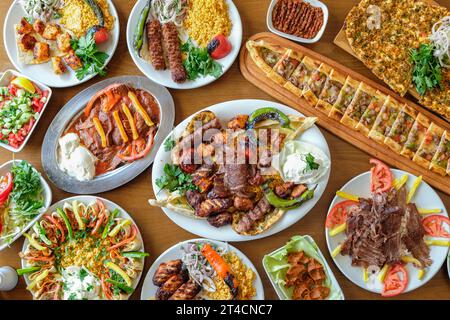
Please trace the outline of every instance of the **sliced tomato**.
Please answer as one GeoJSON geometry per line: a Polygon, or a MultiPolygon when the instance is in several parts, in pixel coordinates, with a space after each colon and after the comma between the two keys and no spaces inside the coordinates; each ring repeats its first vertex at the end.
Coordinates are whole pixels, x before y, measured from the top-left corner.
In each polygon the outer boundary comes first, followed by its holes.
{"type": "Polygon", "coordinates": [[[396,296],[404,292],[408,284],[408,274],[406,268],[401,264],[397,264],[390,269],[385,277],[384,286],[382,293],[382,297],[391,297],[396,296]]]}
{"type": "Polygon", "coordinates": [[[332,228],[336,226],[340,225],[346,222],[347,217],[348,213],[350,207],[357,206],[359,203],[356,201],[350,200],[346,200],[336,204],[330,211],[327,217],[326,222],[326,227],[328,228],[332,228]]]}
{"type": "Polygon", "coordinates": [[[10,171],[7,174],[0,179],[0,204],[2,204],[8,200],[9,195],[13,188],[13,177],[10,171]]]}
{"type": "Polygon", "coordinates": [[[138,148],[141,147],[141,144],[134,141],[133,142],[132,141],[130,154],[126,155],[122,154],[118,154],[118,157],[127,162],[132,162],[136,160],[140,159],[144,157],[150,152],[153,145],[154,139],[154,137],[152,133],[150,133],[148,139],[147,143],[142,151],[138,151],[138,148]]]}
{"type": "Polygon", "coordinates": [[[426,232],[429,236],[437,237],[450,238],[450,233],[445,230],[444,226],[446,223],[450,231],[450,219],[444,216],[440,215],[431,215],[426,217],[421,221],[426,232]]]}
{"type": "Polygon", "coordinates": [[[389,191],[392,187],[393,183],[393,177],[392,173],[390,169],[387,165],[380,161],[376,159],[370,159],[370,163],[374,165],[371,169],[371,181],[370,188],[372,193],[381,193],[389,191]]]}

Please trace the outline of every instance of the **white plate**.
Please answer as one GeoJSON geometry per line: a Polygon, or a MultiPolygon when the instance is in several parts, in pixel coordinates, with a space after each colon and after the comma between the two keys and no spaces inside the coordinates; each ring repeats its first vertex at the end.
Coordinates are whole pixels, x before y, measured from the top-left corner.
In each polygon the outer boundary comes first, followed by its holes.
{"type": "Polygon", "coordinates": [[[264,288],[260,277],[256,269],[250,260],[239,250],[231,245],[223,242],[207,239],[191,239],[179,243],[168,249],[157,258],[148,271],[143,284],[141,294],[141,300],[148,300],[155,297],[158,287],[154,285],[152,279],[154,274],[161,263],[167,262],[172,260],[181,259],[182,255],[181,247],[190,242],[206,242],[217,245],[218,247],[227,248],[236,254],[246,266],[252,269],[256,277],[253,284],[256,290],[256,295],[252,300],[264,300],[264,288]]]}
{"type": "MultiPolygon", "coordinates": [[[[192,233],[202,237],[224,241],[245,241],[258,239],[270,236],[287,228],[297,222],[307,214],[315,205],[321,197],[328,183],[330,170],[322,177],[316,189],[314,198],[308,201],[297,209],[288,212],[276,223],[268,230],[259,235],[251,236],[246,236],[240,235],[233,230],[230,225],[219,228],[216,228],[208,224],[206,220],[197,219],[180,214],[166,208],[161,208],[170,219],[182,228],[192,233]]],[[[223,125],[238,114],[249,114],[258,109],[264,107],[273,107],[277,108],[286,114],[290,114],[300,116],[304,115],[291,108],[281,104],[263,100],[235,100],[217,104],[202,110],[209,110],[215,113],[223,125]]],[[[152,185],[157,199],[164,199],[168,193],[164,191],[159,192],[159,188],[156,184],[156,180],[163,175],[163,168],[166,163],[171,163],[170,152],[165,152],[163,144],[158,151],[154,161],[152,175],[152,185]]],[[[298,140],[311,143],[318,147],[330,158],[330,154],[327,142],[317,126],[314,125],[300,136],[298,140]]],[[[192,115],[178,125],[173,131],[174,137],[178,137],[185,128],[192,117],[192,115]]]]}
{"type": "MultiPolygon", "coordinates": [[[[93,78],[96,74],[85,77],[81,82],[76,77],[75,72],[69,68],[67,72],[62,75],[55,75],[50,61],[46,63],[37,65],[27,65],[23,64],[18,60],[17,53],[17,47],[14,32],[14,25],[19,23],[22,17],[26,16],[26,13],[18,1],[19,0],[15,0],[9,9],[5,19],[3,32],[4,44],[7,54],[14,67],[24,74],[32,78],[40,79],[41,82],[51,87],[62,88],[75,86],[85,82],[93,78]]],[[[119,18],[115,6],[111,0],[107,0],[111,14],[115,19],[114,28],[110,31],[108,41],[99,45],[99,50],[107,53],[109,56],[104,65],[109,63],[116,49],[119,39],[120,28],[119,23],[119,18]]]]}
{"type": "MultiPolygon", "coordinates": [[[[418,269],[409,264],[406,265],[409,277],[408,285],[405,292],[414,290],[426,284],[440,269],[444,263],[449,249],[448,247],[430,246],[430,257],[433,261],[432,265],[426,269],[425,274],[422,280],[418,280],[418,269]]],[[[363,268],[351,266],[351,256],[344,256],[339,254],[333,259],[337,266],[346,277],[355,284],[364,289],[376,293],[381,293],[382,289],[382,284],[378,282],[376,288],[368,288],[366,283],[363,280],[363,268]]],[[[416,204],[418,208],[439,208],[443,210],[441,215],[449,216],[442,201],[437,194],[424,180],[419,187],[412,201],[416,204]]],[[[366,198],[370,198],[370,180],[371,176],[370,172],[366,172],[352,179],[339,190],[366,198]]],[[[345,232],[334,237],[330,237],[327,227],[325,231],[328,248],[331,253],[339,244],[345,240],[345,232]]],[[[409,176],[406,186],[409,191],[417,177],[409,173],[400,170],[392,169],[391,170],[395,178],[399,178],[406,174],[409,176]]],[[[342,198],[335,196],[329,210],[337,203],[344,200],[342,198]]]]}
{"type": "MultiPolygon", "coordinates": [[[[327,273],[331,281],[331,285],[339,291],[342,298],[341,300],[345,300],[344,295],[341,288],[340,288],[339,284],[327,262],[320,249],[314,240],[310,235],[305,235],[307,236],[303,236],[310,244],[317,247],[317,252],[320,257],[321,258],[327,273]]],[[[282,247],[264,256],[262,260],[262,264],[267,276],[269,279],[272,285],[280,300],[292,300],[286,296],[283,292],[278,284],[274,281],[272,274],[268,270],[264,261],[265,256],[271,256],[275,254],[284,249],[285,245],[282,246],[282,247]]],[[[329,301],[329,298],[325,299],[329,301]]]]}
{"type": "MultiPolygon", "coordinates": [[[[214,76],[201,77],[194,81],[187,80],[186,83],[178,84],[173,81],[171,75],[170,70],[160,71],[155,71],[151,63],[141,58],[135,51],[133,45],[133,40],[135,31],[141,12],[149,0],[138,0],[135,5],[128,19],[127,32],[126,30],[128,48],[131,56],[134,62],[145,76],[163,86],[176,89],[191,89],[201,87],[209,84],[217,80],[214,76]]],[[[241,19],[237,8],[231,0],[226,0],[229,8],[229,13],[232,24],[232,28],[231,33],[228,39],[232,45],[232,50],[229,55],[224,58],[217,61],[222,65],[224,75],[232,65],[237,57],[239,53],[242,40],[242,36],[243,32],[241,19]]]]}
{"type": "MultiPolygon", "coordinates": [[[[31,221],[18,233],[14,236],[12,241],[9,245],[2,240],[0,240],[0,251],[1,251],[8,247],[15,241],[22,236],[22,234],[26,232],[36,221],[40,219],[41,216],[45,213],[47,209],[50,205],[52,200],[52,192],[49,186],[41,174],[40,179],[43,190],[44,202],[44,207],[41,209],[39,214],[31,221]]],[[[0,166],[0,176],[4,175],[11,170],[11,168],[14,162],[18,163],[23,160],[12,160],[7,162],[0,166]]]]}
{"type": "MultiPolygon", "coordinates": [[[[145,252],[143,239],[138,226],[129,213],[128,213],[122,208],[118,205],[111,201],[100,197],[92,196],[86,196],[82,195],[80,196],[76,196],[64,199],[54,204],[47,210],[44,212],[53,212],[59,207],[61,208],[65,202],[69,202],[75,200],[86,204],[94,201],[97,199],[101,200],[105,205],[107,209],[111,212],[118,208],[119,213],[118,217],[131,220],[136,227],[138,240],[139,238],[143,246],[137,251],[145,252]]],[[[134,279],[131,287],[135,290],[138,285],[143,272],[140,272],[138,276],[134,279]]],[[[24,268],[30,267],[25,259],[21,259],[21,267],[24,268]]],[[[23,244],[22,250],[24,253],[29,243],[27,238],[25,240],[23,244]]],[[[28,276],[28,275],[24,275],[25,281],[28,286],[30,282],[28,276]]],[[[143,259],[142,262],[144,267],[145,259],[143,259]]]]}
{"type": "Polygon", "coordinates": [[[315,7],[319,7],[322,9],[324,16],[324,21],[322,27],[314,38],[310,39],[303,38],[286,33],[280,31],[274,27],[272,19],[272,15],[275,5],[279,0],[272,0],[272,2],[270,3],[266,19],[267,25],[270,31],[280,36],[297,42],[304,43],[314,43],[319,41],[322,37],[325,31],[327,25],[329,14],[328,8],[323,2],[316,0],[304,0],[304,2],[308,3],[315,7]]]}
{"type": "Polygon", "coordinates": [[[41,119],[44,112],[52,95],[52,90],[47,86],[34,79],[28,77],[13,70],[6,70],[1,76],[0,82],[0,86],[7,86],[13,76],[20,77],[28,78],[30,80],[43,91],[48,91],[49,93],[47,97],[47,100],[44,105],[41,111],[39,112],[39,116],[36,120],[30,131],[25,138],[21,145],[17,149],[7,144],[0,142],[0,146],[12,152],[17,153],[23,150],[29,139],[33,133],[38,124],[39,120],[41,119]]]}

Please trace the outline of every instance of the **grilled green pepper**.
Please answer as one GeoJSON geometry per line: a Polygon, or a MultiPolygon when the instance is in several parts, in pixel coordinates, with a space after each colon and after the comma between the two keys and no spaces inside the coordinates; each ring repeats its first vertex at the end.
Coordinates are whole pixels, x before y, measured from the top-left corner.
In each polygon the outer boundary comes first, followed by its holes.
{"type": "Polygon", "coordinates": [[[73,238],[73,230],[69,220],[67,216],[64,211],[60,208],[57,208],[57,212],[59,216],[60,215],[64,222],[68,231],[68,236],[69,240],[72,240],[73,238]]]}
{"type": "Polygon", "coordinates": [[[298,208],[302,204],[307,201],[313,198],[315,188],[310,190],[305,191],[300,197],[292,199],[285,199],[278,197],[272,189],[265,187],[265,196],[268,202],[273,206],[277,208],[280,208],[287,211],[298,208]]]}
{"type": "Polygon", "coordinates": [[[147,4],[143,9],[141,13],[137,24],[136,27],[133,44],[135,51],[139,54],[143,44],[144,29],[150,11],[151,1],[152,0],[149,0],[147,4]]]}
{"type": "Polygon", "coordinates": [[[109,215],[108,221],[102,233],[102,239],[105,239],[108,235],[110,229],[114,222],[114,220],[118,214],[120,210],[116,209],[109,215]]]}
{"type": "Polygon", "coordinates": [[[21,276],[27,274],[35,272],[40,270],[42,268],[38,266],[36,266],[32,267],[19,269],[16,270],[17,275],[21,276]]]}
{"type": "Polygon", "coordinates": [[[95,0],[85,0],[86,4],[87,3],[94,13],[99,22],[98,24],[103,27],[105,25],[103,12],[96,2],[95,0]]]}
{"type": "Polygon", "coordinates": [[[149,256],[149,254],[144,252],[136,251],[132,251],[128,252],[123,252],[120,254],[124,257],[131,258],[138,258],[136,259],[143,258],[149,256]]]}
{"type": "Polygon", "coordinates": [[[275,108],[271,107],[265,107],[267,108],[262,108],[258,109],[251,114],[247,122],[247,129],[253,129],[255,126],[255,124],[261,121],[269,119],[275,120],[279,122],[280,122],[281,126],[285,128],[289,127],[290,123],[290,120],[286,114],[285,114],[281,111],[275,108]]]}
{"type": "Polygon", "coordinates": [[[123,291],[127,294],[130,294],[134,292],[134,289],[131,287],[117,281],[110,279],[106,279],[106,283],[107,282],[118,288],[123,291]]]}

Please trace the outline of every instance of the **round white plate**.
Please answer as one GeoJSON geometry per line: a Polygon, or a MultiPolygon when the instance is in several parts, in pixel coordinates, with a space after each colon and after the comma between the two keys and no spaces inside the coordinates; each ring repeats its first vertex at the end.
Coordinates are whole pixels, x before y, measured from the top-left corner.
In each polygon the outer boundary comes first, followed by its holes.
{"type": "MultiPolygon", "coordinates": [[[[418,280],[418,269],[409,264],[405,265],[408,272],[409,280],[405,293],[414,290],[424,285],[437,273],[444,263],[448,252],[448,247],[444,247],[430,246],[430,257],[433,262],[431,266],[427,268],[424,276],[422,280],[418,280]]],[[[366,283],[363,280],[363,268],[351,266],[351,257],[338,254],[333,260],[342,273],[351,281],[355,284],[364,289],[376,293],[381,293],[382,289],[382,284],[378,282],[374,288],[368,288],[366,283]]],[[[439,208],[443,210],[441,215],[449,216],[442,201],[437,194],[424,180],[419,187],[412,201],[416,204],[418,208],[439,208]]],[[[339,190],[366,198],[370,198],[370,180],[371,176],[370,172],[366,172],[352,179],[339,190]]],[[[341,243],[345,240],[345,232],[334,237],[330,237],[327,227],[325,231],[327,244],[330,253],[341,243]]],[[[391,169],[395,178],[400,178],[405,174],[409,176],[406,186],[409,191],[417,177],[411,174],[401,170],[391,169]]],[[[330,210],[336,204],[345,199],[335,196],[330,206],[330,210]]]]}
{"type": "MultiPolygon", "coordinates": [[[[87,204],[96,200],[97,199],[101,200],[105,205],[107,209],[111,212],[116,209],[120,210],[119,211],[119,217],[131,220],[137,229],[137,236],[140,240],[142,244],[140,251],[145,252],[143,239],[138,226],[129,213],[128,213],[122,208],[118,205],[111,201],[100,197],[92,196],[88,196],[83,195],[79,196],[76,196],[64,199],[54,204],[47,210],[44,212],[51,212],[55,211],[58,207],[61,208],[65,202],[75,201],[81,202],[87,204]]],[[[137,277],[138,278],[133,279],[132,288],[135,289],[138,285],[143,272],[140,272],[137,277]]],[[[22,249],[23,253],[29,244],[28,239],[25,238],[22,249]]],[[[29,267],[26,260],[21,259],[21,267],[25,268],[29,267]]],[[[24,274],[25,281],[28,286],[30,282],[28,276],[24,274]]],[[[143,269],[144,267],[145,259],[143,259],[143,269]]]]}
{"type": "MultiPolygon", "coordinates": [[[[50,61],[46,63],[37,65],[27,65],[23,64],[18,60],[17,53],[17,46],[14,34],[14,25],[19,23],[22,17],[26,16],[26,13],[18,1],[19,0],[15,0],[11,6],[6,16],[3,31],[4,45],[8,56],[15,68],[25,75],[34,78],[51,87],[58,88],[72,87],[88,81],[93,78],[95,74],[86,77],[80,81],[76,77],[75,72],[69,68],[67,72],[62,75],[55,75],[50,61]]],[[[115,19],[114,27],[110,32],[108,41],[99,45],[99,50],[107,53],[109,56],[105,63],[108,64],[114,53],[118,44],[120,30],[118,14],[112,0],[107,0],[111,14],[115,19]]]]}
{"type": "MultiPolygon", "coordinates": [[[[192,233],[202,237],[224,241],[245,241],[258,239],[270,236],[287,228],[297,222],[307,214],[315,205],[321,197],[328,183],[330,170],[322,177],[316,189],[314,198],[308,201],[297,209],[288,212],[276,223],[268,230],[258,235],[252,236],[246,236],[240,235],[233,230],[230,225],[219,228],[216,228],[208,224],[206,220],[192,218],[173,211],[163,207],[162,209],[170,219],[182,228],[192,233]]],[[[202,110],[209,110],[215,113],[223,125],[238,114],[249,114],[258,109],[264,107],[275,107],[285,113],[300,116],[304,115],[291,108],[281,104],[263,100],[234,100],[214,105],[202,110]]],[[[154,192],[158,199],[164,199],[167,195],[166,191],[161,191],[156,184],[156,180],[163,175],[163,168],[166,163],[171,163],[170,152],[166,152],[162,144],[154,160],[152,175],[152,184],[154,192]]],[[[300,136],[298,140],[311,143],[318,147],[330,158],[329,148],[325,139],[318,127],[314,125],[300,136]]],[[[185,128],[192,117],[192,115],[178,125],[173,132],[174,137],[178,137],[185,128]]]]}
{"type": "MultiPolygon", "coordinates": [[[[214,76],[201,77],[194,81],[187,80],[185,83],[179,84],[175,83],[172,79],[170,70],[168,69],[164,71],[155,71],[151,63],[141,58],[135,51],[133,45],[134,34],[140,15],[149,0],[138,0],[135,5],[128,19],[128,23],[126,32],[128,48],[131,56],[134,62],[144,75],[161,85],[171,88],[178,89],[191,89],[201,87],[209,84],[217,80],[214,76]]],[[[239,53],[242,41],[243,31],[241,19],[237,8],[234,4],[232,0],[226,0],[229,8],[229,13],[232,24],[232,28],[231,33],[228,39],[232,45],[232,50],[229,55],[224,58],[217,61],[222,65],[224,75],[232,65],[237,57],[239,53]]]]}
{"type": "Polygon", "coordinates": [[[141,293],[141,300],[148,300],[155,297],[158,287],[154,285],[152,279],[154,274],[161,263],[167,262],[172,260],[181,259],[182,253],[181,249],[183,245],[185,245],[190,242],[206,242],[217,245],[222,248],[227,248],[236,254],[246,266],[252,269],[256,277],[253,284],[256,290],[256,294],[253,300],[264,300],[264,288],[260,277],[256,269],[250,260],[239,250],[231,245],[223,242],[207,239],[191,239],[179,243],[168,249],[157,258],[148,271],[144,280],[141,293]]]}

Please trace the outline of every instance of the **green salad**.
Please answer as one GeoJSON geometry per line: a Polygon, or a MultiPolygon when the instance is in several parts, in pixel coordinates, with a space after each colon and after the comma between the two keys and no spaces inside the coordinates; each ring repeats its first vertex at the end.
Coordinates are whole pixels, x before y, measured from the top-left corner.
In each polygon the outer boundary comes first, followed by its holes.
{"type": "Polygon", "coordinates": [[[293,294],[293,287],[287,288],[285,286],[286,273],[290,266],[287,259],[289,253],[302,251],[308,256],[315,259],[323,265],[326,276],[323,285],[330,289],[330,293],[327,299],[332,300],[343,300],[343,295],[340,289],[335,287],[332,282],[324,260],[319,252],[318,246],[316,244],[309,236],[294,236],[287,244],[269,255],[265,255],[263,259],[263,264],[269,276],[274,284],[283,294],[286,299],[291,299],[293,294]]]}

